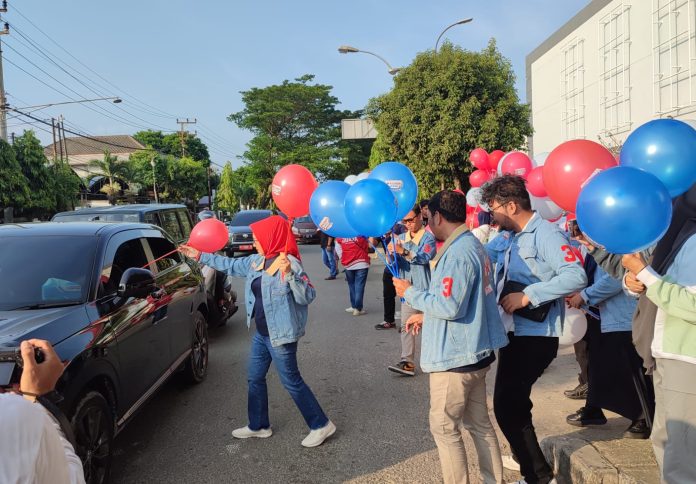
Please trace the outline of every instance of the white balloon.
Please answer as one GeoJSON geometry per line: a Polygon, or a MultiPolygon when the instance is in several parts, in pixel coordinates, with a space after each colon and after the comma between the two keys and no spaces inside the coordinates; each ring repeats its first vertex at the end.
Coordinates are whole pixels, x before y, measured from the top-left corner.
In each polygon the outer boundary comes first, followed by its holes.
{"type": "Polygon", "coordinates": [[[534,168],[535,167],[542,166],[544,165],[546,160],[550,153],[551,152],[544,152],[537,154],[532,160],[534,168]]]}
{"type": "Polygon", "coordinates": [[[358,177],[355,175],[348,175],[344,180],[344,182],[350,184],[348,185],[353,185],[357,180],[358,182],[358,177]]]}
{"type": "Polygon", "coordinates": [[[361,181],[359,180],[367,179],[369,176],[369,172],[363,172],[356,176],[356,181],[361,181]]]}
{"type": "Polygon", "coordinates": [[[587,320],[583,311],[575,308],[567,308],[566,306],[563,328],[563,333],[559,338],[559,345],[564,346],[570,346],[580,341],[585,335],[587,328],[587,320]]]}
{"type": "Polygon", "coordinates": [[[551,200],[547,198],[536,197],[530,194],[532,209],[538,212],[541,217],[546,220],[555,220],[563,214],[563,210],[551,200]]]}
{"type": "Polygon", "coordinates": [[[472,207],[476,207],[480,205],[480,201],[481,187],[474,187],[469,190],[466,195],[467,205],[472,207]]]}

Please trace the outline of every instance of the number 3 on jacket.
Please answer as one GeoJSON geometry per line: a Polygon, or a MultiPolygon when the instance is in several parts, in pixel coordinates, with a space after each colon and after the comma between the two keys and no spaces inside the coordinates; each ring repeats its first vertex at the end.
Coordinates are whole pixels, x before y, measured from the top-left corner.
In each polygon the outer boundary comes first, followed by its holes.
{"type": "Polygon", "coordinates": [[[453,278],[449,277],[445,277],[442,281],[443,290],[442,293],[444,297],[450,297],[452,293],[453,278]]]}

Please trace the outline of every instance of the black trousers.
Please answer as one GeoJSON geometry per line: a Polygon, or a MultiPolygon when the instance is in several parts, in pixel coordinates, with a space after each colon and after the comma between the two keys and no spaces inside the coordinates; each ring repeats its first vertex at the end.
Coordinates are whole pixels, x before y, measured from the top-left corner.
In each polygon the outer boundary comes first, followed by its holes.
{"type": "Polygon", "coordinates": [[[499,425],[520,465],[520,471],[528,484],[546,484],[553,479],[553,473],[540,448],[533,424],[531,411],[533,406],[530,396],[533,385],[557,355],[558,338],[551,337],[519,336],[509,333],[510,343],[499,351],[498,363],[494,394],[494,412],[499,425]]]}
{"type": "Polygon", "coordinates": [[[395,304],[396,294],[392,279],[393,276],[389,270],[385,268],[382,279],[383,284],[383,288],[384,322],[393,323],[395,322],[395,304]]]}

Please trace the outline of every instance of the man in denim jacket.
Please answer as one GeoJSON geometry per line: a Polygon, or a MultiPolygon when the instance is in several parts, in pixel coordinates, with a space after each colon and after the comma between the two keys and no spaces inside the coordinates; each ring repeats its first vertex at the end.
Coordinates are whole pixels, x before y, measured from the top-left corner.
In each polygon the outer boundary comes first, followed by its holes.
{"type": "Polygon", "coordinates": [[[509,345],[500,350],[494,396],[494,408],[497,420],[519,464],[525,482],[530,484],[555,482],[552,471],[540,448],[532,422],[532,402],[530,398],[532,386],[556,356],[564,313],[564,297],[582,290],[587,284],[587,279],[577,251],[557,226],[544,220],[532,210],[524,179],[511,175],[504,175],[484,185],[481,198],[489,207],[494,219],[502,230],[512,230],[514,234],[505,256],[503,278],[498,282],[501,289],[511,281],[525,286],[522,292],[511,292],[499,300],[510,341],[509,345]],[[548,303],[547,313],[543,321],[537,323],[514,312],[527,307],[533,309],[548,303]]]}
{"type": "MultiPolygon", "coordinates": [[[[408,281],[418,290],[427,290],[430,283],[430,263],[436,252],[435,236],[424,229],[421,216],[421,209],[419,205],[415,205],[403,218],[402,223],[408,229],[397,237],[395,243],[389,245],[390,256],[394,257],[395,250],[399,271],[399,277],[408,281]]],[[[414,376],[415,372],[414,356],[416,343],[416,336],[412,333],[404,330],[405,324],[411,316],[421,312],[402,300],[401,309],[401,355],[399,363],[388,367],[389,370],[403,375],[414,376]]]]}
{"type": "Polygon", "coordinates": [[[430,374],[430,429],[438,449],[445,483],[469,482],[466,455],[462,435],[463,428],[469,430],[476,444],[481,475],[485,484],[502,483],[502,465],[498,441],[488,414],[485,377],[495,357],[494,351],[508,343],[497,308],[490,263],[482,245],[466,227],[466,202],[464,196],[452,191],[444,191],[435,195],[429,204],[430,226],[436,238],[444,243],[431,263],[432,276],[429,288],[421,289],[403,279],[394,279],[396,291],[412,307],[423,312],[410,318],[405,329],[418,333],[422,327],[421,369],[430,374]]]}

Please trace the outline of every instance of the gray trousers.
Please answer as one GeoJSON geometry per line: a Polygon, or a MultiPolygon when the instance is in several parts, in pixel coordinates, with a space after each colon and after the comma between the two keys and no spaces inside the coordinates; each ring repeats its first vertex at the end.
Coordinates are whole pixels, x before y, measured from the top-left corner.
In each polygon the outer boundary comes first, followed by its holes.
{"type": "Polygon", "coordinates": [[[655,390],[656,407],[651,439],[662,477],[662,482],[670,484],[696,483],[696,365],[671,359],[657,358],[653,378],[655,390]]]}
{"type": "Polygon", "coordinates": [[[401,361],[407,361],[414,364],[415,345],[416,343],[416,336],[411,333],[405,333],[405,327],[406,323],[411,316],[417,314],[422,314],[422,312],[415,309],[405,302],[401,303],[401,328],[402,330],[400,334],[401,340],[401,361]]]}

